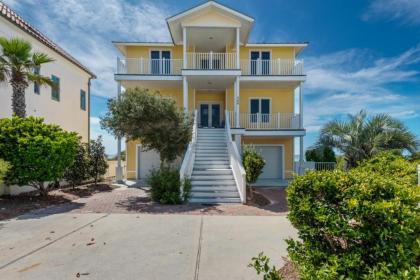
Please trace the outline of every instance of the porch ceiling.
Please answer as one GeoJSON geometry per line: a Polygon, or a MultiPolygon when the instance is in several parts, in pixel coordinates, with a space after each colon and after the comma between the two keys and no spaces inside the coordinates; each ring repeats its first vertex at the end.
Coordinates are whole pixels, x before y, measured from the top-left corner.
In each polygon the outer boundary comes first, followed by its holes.
{"type": "Polygon", "coordinates": [[[232,87],[235,80],[235,76],[189,76],[188,78],[188,82],[190,86],[196,88],[196,89],[209,90],[224,90],[228,88],[232,87]]]}
{"type": "Polygon", "coordinates": [[[196,46],[195,52],[207,52],[211,51],[218,52],[225,52],[226,45],[233,45],[235,42],[235,29],[231,28],[224,28],[210,27],[208,28],[190,28],[187,35],[188,37],[187,41],[189,46],[190,45],[196,46]]]}

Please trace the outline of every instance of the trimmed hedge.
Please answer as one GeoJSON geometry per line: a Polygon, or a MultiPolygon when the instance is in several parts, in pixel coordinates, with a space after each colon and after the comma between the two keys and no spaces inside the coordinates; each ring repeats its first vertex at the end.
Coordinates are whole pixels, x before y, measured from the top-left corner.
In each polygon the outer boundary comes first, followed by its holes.
{"type": "Polygon", "coordinates": [[[159,169],[154,169],[150,171],[147,181],[151,188],[151,196],[152,200],[158,202],[162,204],[180,204],[188,200],[190,194],[191,188],[191,182],[188,178],[181,182],[179,173],[178,169],[167,167],[163,167],[159,169]],[[181,189],[182,183],[184,188],[184,192],[181,197],[181,189]]]}
{"type": "Polygon", "coordinates": [[[419,279],[420,275],[416,260],[419,256],[420,248],[420,235],[419,188],[413,180],[416,165],[399,156],[387,153],[379,155],[347,173],[340,171],[310,172],[294,180],[287,190],[290,210],[289,219],[298,230],[300,240],[287,240],[289,256],[297,266],[302,279],[419,279]]]}

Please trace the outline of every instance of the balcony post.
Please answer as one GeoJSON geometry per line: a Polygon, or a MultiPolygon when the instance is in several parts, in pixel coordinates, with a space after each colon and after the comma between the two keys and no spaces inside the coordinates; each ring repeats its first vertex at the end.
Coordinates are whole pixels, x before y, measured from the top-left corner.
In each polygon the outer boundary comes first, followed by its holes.
{"type": "Polygon", "coordinates": [[[303,147],[303,136],[298,137],[300,138],[299,144],[300,144],[299,162],[299,169],[298,171],[299,175],[303,175],[304,171],[303,164],[304,163],[303,152],[304,148],[303,147]]]}
{"type": "Polygon", "coordinates": [[[236,29],[236,68],[239,69],[240,69],[240,52],[239,54],[240,48],[240,31],[238,26],[236,29]]]}
{"type": "Polygon", "coordinates": [[[240,100],[239,102],[240,94],[240,85],[239,76],[237,76],[234,83],[234,113],[235,121],[234,123],[236,128],[238,128],[240,127],[239,116],[240,118],[239,110],[239,106],[240,100]]]}
{"type": "MultiPolygon", "coordinates": [[[[123,180],[123,172],[121,162],[121,138],[119,135],[117,138],[117,166],[115,171],[116,173],[116,181],[117,183],[121,183],[123,180]]],[[[121,98],[121,83],[119,82],[117,82],[117,97],[119,101],[121,98]]]]}
{"type": "Polygon", "coordinates": [[[183,27],[183,68],[186,69],[187,67],[187,39],[186,35],[187,37],[186,27],[183,27]]]}
{"type": "Polygon", "coordinates": [[[187,77],[185,76],[183,76],[183,103],[184,113],[188,114],[188,86],[187,77]]]}
{"type": "Polygon", "coordinates": [[[303,82],[301,82],[299,88],[299,128],[302,129],[303,129],[303,82]]]}
{"type": "Polygon", "coordinates": [[[210,51],[209,56],[209,69],[213,69],[213,53],[214,52],[210,51]]]}

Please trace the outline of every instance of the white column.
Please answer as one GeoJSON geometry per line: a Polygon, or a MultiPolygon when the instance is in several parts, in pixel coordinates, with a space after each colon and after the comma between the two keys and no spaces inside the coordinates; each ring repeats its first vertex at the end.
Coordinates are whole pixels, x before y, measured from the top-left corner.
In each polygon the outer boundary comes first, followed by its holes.
{"type": "Polygon", "coordinates": [[[187,77],[185,76],[183,76],[183,105],[184,111],[187,115],[188,111],[188,86],[187,77]]]}
{"type": "Polygon", "coordinates": [[[299,120],[299,128],[302,129],[303,129],[303,82],[301,82],[299,88],[299,120]]]}
{"type": "Polygon", "coordinates": [[[303,171],[304,155],[303,149],[304,151],[303,144],[303,136],[298,137],[300,138],[300,145],[299,162],[299,175],[303,175],[303,171]]]}
{"type": "MultiPolygon", "coordinates": [[[[116,177],[116,181],[117,183],[121,183],[123,180],[123,172],[121,162],[121,137],[117,137],[117,158],[116,177]]],[[[117,97],[119,101],[121,98],[121,83],[119,82],[117,82],[117,97]]]]}
{"type": "Polygon", "coordinates": [[[240,31],[238,26],[236,29],[236,65],[237,69],[240,69],[240,31]]]}
{"type": "Polygon", "coordinates": [[[240,113],[239,115],[239,109],[240,99],[239,101],[240,95],[240,82],[239,77],[240,76],[236,77],[234,84],[234,111],[235,121],[234,123],[236,128],[239,128],[240,123],[239,122],[240,113]]]}
{"type": "Polygon", "coordinates": [[[183,68],[186,69],[187,67],[187,36],[186,27],[183,27],[183,68]]]}

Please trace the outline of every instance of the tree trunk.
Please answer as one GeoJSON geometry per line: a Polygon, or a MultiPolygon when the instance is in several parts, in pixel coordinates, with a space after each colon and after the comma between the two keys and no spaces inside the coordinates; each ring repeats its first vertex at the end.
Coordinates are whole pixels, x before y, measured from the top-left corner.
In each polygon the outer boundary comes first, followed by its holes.
{"type": "Polygon", "coordinates": [[[27,83],[23,82],[11,81],[12,89],[13,87],[12,103],[12,107],[13,113],[17,116],[22,118],[26,117],[26,113],[25,94],[25,90],[28,86],[27,83]]]}

